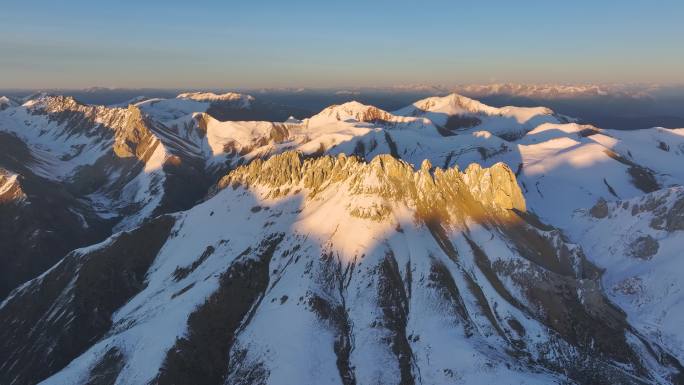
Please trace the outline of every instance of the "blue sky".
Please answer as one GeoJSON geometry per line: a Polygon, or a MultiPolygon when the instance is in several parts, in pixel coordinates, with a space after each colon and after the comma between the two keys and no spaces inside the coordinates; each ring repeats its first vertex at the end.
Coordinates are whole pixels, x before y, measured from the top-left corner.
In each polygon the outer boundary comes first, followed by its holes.
{"type": "Polygon", "coordinates": [[[684,0],[524,1],[295,1],[120,1],[0,1],[0,88],[76,88],[93,86],[186,88],[379,86],[405,84],[444,84],[496,82],[538,83],[543,82],[641,82],[684,83],[684,0]]]}

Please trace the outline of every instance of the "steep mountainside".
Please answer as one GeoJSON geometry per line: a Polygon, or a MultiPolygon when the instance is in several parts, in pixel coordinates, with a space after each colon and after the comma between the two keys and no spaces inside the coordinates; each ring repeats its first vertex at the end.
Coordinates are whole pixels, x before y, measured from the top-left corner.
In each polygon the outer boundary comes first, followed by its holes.
{"type": "Polygon", "coordinates": [[[0,114],[0,167],[19,176],[15,180],[24,192],[25,199],[3,199],[0,208],[5,213],[0,218],[2,277],[0,297],[20,283],[37,275],[53,264],[69,250],[101,240],[115,230],[129,228],[159,213],[187,208],[204,194],[209,183],[204,181],[202,160],[177,145],[163,143],[159,138],[165,129],[162,125],[148,119],[135,106],[125,109],[83,105],[68,97],[40,95],[19,106],[5,109],[0,114]]]}
{"type": "Polygon", "coordinates": [[[464,171],[435,169],[426,161],[416,173],[410,165],[384,154],[367,163],[345,156],[305,159],[291,152],[236,169],[221,180],[212,198],[186,212],[160,217],[132,231],[115,235],[103,243],[70,253],[60,264],[15,292],[0,307],[0,358],[3,383],[33,383],[52,374],[43,384],[164,384],[421,383],[489,383],[505,377],[510,384],[552,383],[637,384],[675,382],[683,372],[677,361],[656,344],[630,327],[623,313],[604,298],[599,282],[600,272],[588,262],[578,246],[567,243],[556,229],[543,225],[526,212],[525,202],[512,170],[500,163],[486,170],[474,164],[464,171]]]}

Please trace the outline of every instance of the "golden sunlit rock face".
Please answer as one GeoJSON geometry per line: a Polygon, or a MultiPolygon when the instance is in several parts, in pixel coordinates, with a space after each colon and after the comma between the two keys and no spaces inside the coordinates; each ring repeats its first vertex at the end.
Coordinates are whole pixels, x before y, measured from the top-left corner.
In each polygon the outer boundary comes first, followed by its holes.
{"type": "Polygon", "coordinates": [[[60,124],[67,123],[68,133],[76,135],[84,133],[91,136],[114,137],[113,150],[117,157],[124,158],[135,157],[142,161],[147,161],[159,142],[150,130],[150,123],[146,122],[140,110],[132,105],[125,109],[119,108],[110,108],[103,106],[91,106],[78,103],[73,97],[63,96],[48,96],[40,99],[34,108],[35,113],[47,114],[50,119],[60,124]]]}
{"type": "Polygon", "coordinates": [[[26,198],[24,191],[22,190],[16,174],[10,174],[6,172],[2,169],[0,169],[0,204],[2,204],[21,201],[26,198]]]}
{"type": "Polygon", "coordinates": [[[461,224],[467,216],[481,221],[486,218],[509,219],[515,218],[508,211],[513,209],[524,212],[526,208],[524,198],[511,169],[503,163],[498,163],[486,169],[474,164],[468,167],[465,172],[460,172],[456,167],[447,169],[433,168],[429,161],[424,161],[419,170],[415,172],[412,165],[386,154],[378,156],[367,163],[354,156],[340,155],[336,157],[328,156],[306,159],[298,152],[288,152],[271,157],[267,160],[256,160],[231,172],[219,181],[219,188],[230,186],[267,187],[266,198],[275,198],[304,190],[308,199],[313,199],[324,190],[344,188],[352,195],[380,198],[386,202],[368,210],[353,208],[352,215],[383,218],[392,204],[401,203],[415,210],[417,219],[428,221],[436,220],[444,224],[461,224]]]}

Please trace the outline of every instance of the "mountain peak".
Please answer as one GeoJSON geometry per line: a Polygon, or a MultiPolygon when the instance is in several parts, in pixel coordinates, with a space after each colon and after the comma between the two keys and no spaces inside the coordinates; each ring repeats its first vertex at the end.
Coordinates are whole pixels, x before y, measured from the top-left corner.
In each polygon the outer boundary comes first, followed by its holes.
{"type": "Polygon", "coordinates": [[[416,102],[412,105],[401,110],[399,115],[408,115],[419,116],[429,112],[444,113],[449,115],[472,114],[477,114],[481,113],[489,115],[493,115],[498,113],[498,109],[484,104],[480,102],[458,94],[453,93],[446,96],[440,97],[438,96],[425,98],[416,102]]]}
{"type": "Polygon", "coordinates": [[[374,106],[364,104],[357,101],[350,101],[342,104],[329,106],[310,119],[322,119],[342,121],[351,120],[361,122],[369,122],[381,120],[391,120],[393,115],[374,106]]]}

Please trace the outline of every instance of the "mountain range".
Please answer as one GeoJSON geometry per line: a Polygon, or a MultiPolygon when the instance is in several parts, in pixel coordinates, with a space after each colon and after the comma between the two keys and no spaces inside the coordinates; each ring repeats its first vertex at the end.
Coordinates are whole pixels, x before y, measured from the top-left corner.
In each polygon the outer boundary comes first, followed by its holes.
{"type": "Polygon", "coordinates": [[[392,112],[354,101],[331,106],[309,117],[288,117],[291,110],[246,94],[188,93],[169,98],[138,98],[116,105],[88,105],[68,96],[39,93],[22,99],[0,97],[0,383],[9,384],[560,384],[684,384],[683,282],[684,210],[684,129],[652,128],[630,131],[602,129],[544,107],[493,107],[458,94],[423,99],[392,112]]]}

